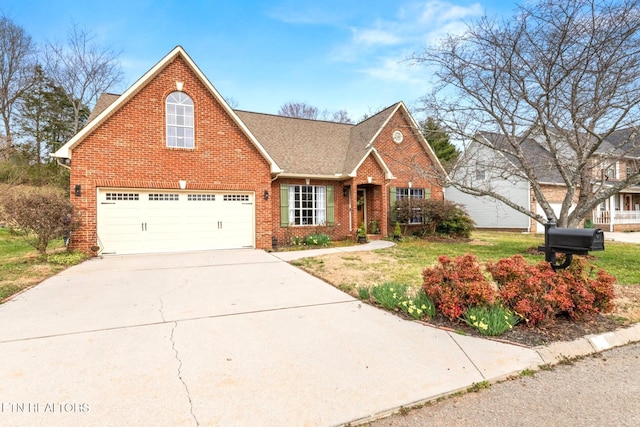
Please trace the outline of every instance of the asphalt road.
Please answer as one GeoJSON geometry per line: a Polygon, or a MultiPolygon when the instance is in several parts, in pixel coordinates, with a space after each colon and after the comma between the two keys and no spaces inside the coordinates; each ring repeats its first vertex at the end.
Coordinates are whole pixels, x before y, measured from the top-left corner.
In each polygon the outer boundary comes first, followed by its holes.
{"type": "Polygon", "coordinates": [[[496,384],[487,389],[449,398],[418,409],[411,410],[405,415],[397,415],[371,423],[370,427],[411,426],[560,426],[640,426],[640,343],[635,343],[555,366],[549,370],[538,371],[534,374],[496,384]]]}

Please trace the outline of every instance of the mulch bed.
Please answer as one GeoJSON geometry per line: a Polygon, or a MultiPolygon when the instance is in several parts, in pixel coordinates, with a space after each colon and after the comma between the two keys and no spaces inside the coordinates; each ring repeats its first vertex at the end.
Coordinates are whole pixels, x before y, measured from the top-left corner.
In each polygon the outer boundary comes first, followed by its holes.
{"type": "Polygon", "coordinates": [[[439,315],[425,322],[436,327],[454,331],[466,335],[498,340],[528,347],[540,346],[560,341],[571,341],[588,335],[609,332],[625,326],[611,317],[604,315],[596,315],[592,319],[584,321],[577,321],[562,317],[557,318],[553,323],[533,328],[528,327],[524,324],[518,324],[511,330],[497,337],[487,337],[482,335],[475,329],[462,322],[453,322],[439,315]]]}

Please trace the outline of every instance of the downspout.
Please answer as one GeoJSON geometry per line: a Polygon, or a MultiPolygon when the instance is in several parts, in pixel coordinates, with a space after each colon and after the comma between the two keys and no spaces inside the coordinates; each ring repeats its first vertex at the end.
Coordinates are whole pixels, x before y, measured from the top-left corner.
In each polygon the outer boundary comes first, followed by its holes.
{"type": "Polygon", "coordinates": [[[62,158],[55,158],[58,165],[68,169],[71,170],[70,166],[69,166],[71,161],[69,160],[71,159],[66,158],[60,159],[62,158]]]}
{"type": "Polygon", "coordinates": [[[353,186],[352,184],[349,189],[348,199],[349,199],[348,205],[348,209],[349,215],[348,214],[349,220],[349,231],[350,233],[353,231],[353,227],[352,208],[352,199],[351,194],[353,186]]]}

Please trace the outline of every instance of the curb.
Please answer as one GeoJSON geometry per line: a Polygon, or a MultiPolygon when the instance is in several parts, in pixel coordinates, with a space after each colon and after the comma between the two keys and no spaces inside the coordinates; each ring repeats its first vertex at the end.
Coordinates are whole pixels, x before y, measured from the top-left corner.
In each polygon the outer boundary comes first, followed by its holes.
{"type": "Polygon", "coordinates": [[[543,346],[533,348],[547,365],[552,365],[560,363],[568,359],[578,358],[601,352],[607,350],[640,341],[640,322],[631,326],[606,333],[589,335],[570,341],[558,342],[543,346]]]}

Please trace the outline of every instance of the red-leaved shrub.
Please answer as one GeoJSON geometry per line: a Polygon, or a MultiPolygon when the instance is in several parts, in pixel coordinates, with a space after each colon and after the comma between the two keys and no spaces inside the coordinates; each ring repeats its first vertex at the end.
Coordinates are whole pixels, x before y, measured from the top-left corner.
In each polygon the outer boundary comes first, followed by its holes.
{"type": "Polygon", "coordinates": [[[487,262],[486,268],[498,286],[498,296],[508,308],[512,309],[526,320],[528,325],[532,327],[544,322],[551,322],[559,315],[567,315],[573,319],[581,319],[599,313],[612,312],[614,295],[613,286],[615,278],[600,270],[594,275],[595,268],[587,265],[583,258],[575,258],[569,268],[554,272],[547,261],[532,265],[528,264],[521,255],[515,255],[510,258],[502,259],[495,263],[487,262]]]}
{"type": "Polygon", "coordinates": [[[423,289],[426,294],[433,302],[440,313],[444,316],[452,320],[458,319],[470,306],[478,306],[492,304],[495,298],[495,290],[483,275],[481,267],[475,255],[467,254],[453,259],[445,255],[439,256],[438,261],[439,265],[430,268],[426,268],[423,272],[423,289]]]}

